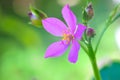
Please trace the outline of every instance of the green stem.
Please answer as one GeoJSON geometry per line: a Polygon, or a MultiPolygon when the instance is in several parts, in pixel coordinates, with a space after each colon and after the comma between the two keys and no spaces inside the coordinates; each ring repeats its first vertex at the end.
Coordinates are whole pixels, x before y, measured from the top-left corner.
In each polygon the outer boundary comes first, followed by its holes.
{"type": "Polygon", "coordinates": [[[80,45],[84,51],[88,54],[88,51],[86,47],[83,43],[79,41],[80,45]]]}
{"type": "Polygon", "coordinates": [[[105,26],[101,33],[96,46],[95,51],[95,55],[97,52],[97,50],[102,38],[104,34],[108,27],[108,26],[109,25],[105,26]]]}
{"type": "Polygon", "coordinates": [[[95,78],[95,80],[101,80],[100,74],[98,69],[96,60],[95,53],[93,50],[91,42],[91,39],[89,39],[89,41],[87,42],[89,42],[88,46],[89,52],[88,56],[89,56],[92,66],[95,78]]]}
{"type": "MultiPolygon", "coordinates": [[[[85,43],[86,45],[87,46],[87,48],[81,43],[80,42],[81,46],[87,54],[89,56],[92,66],[95,78],[95,80],[101,80],[100,74],[97,66],[96,60],[95,53],[92,46],[91,39],[92,38],[87,38],[86,31],[84,33],[84,43],[85,43]],[[86,41],[89,43],[86,44],[86,43],[85,42],[86,41]]],[[[85,26],[87,26],[87,23],[84,23],[85,26]]],[[[102,35],[101,34],[101,36],[102,36],[102,35]]]]}
{"type": "Polygon", "coordinates": [[[119,17],[120,19],[120,14],[119,14],[111,21],[106,23],[106,25],[102,31],[98,40],[95,50],[95,55],[97,52],[97,50],[101,41],[103,36],[105,32],[111,24],[115,22],[119,17]]]}
{"type": "Polygon", "coordinates": [[[92,66],[94,72],[95,80],[101,80],[100,74],[97,66],[96,58],[94,56],[94,59],[92,59],[90,58],[92,66]]]}
{"type": "Polygon", "coordinates": [[[120,19],[120,12],[111,22],[111,23],[115,22],[119,17],[120,19]]]}

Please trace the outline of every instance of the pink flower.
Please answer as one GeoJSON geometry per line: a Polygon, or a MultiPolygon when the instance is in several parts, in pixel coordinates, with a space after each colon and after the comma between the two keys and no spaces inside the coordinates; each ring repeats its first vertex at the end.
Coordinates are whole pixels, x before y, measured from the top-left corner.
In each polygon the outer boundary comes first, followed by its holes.
{"type": "Polygon", "coordinates": [[[44,25],[45,30],[53,35],[58,37],[62,37],[63,38],[59,41],[52,43],[47,49],[45,54],[45,58],[52,57],[57,57],[62,55],[71,43],[71,47],[70,52],[68,58],[68,60],[72,63],[76,63],[76,62],[78,59],[78,54],[80,49],[80,45],[78,41],[79,40],[81,39],[82,35],[85,32],[83,31],[87,28],[85,26],[81,24],[77,24],[76,16],[74,14],[70,9],[69,5],[65,5],[62,10],[62,15],[67,24],[67,26],[60,20],[56,18],[47,18],[43,20],[42,21],[43,27],[44,25]]]}

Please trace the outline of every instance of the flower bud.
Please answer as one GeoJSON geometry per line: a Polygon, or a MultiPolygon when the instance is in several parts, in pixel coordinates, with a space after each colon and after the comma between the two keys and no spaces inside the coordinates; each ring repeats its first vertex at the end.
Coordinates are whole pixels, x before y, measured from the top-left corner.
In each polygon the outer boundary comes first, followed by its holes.
{"type": "Polygon", "coordinates": [[[36,9],[30,6],[30,12],[28,14],[30,18],[31,22],[33,25],[38,27],[42,26],[42,19],[48,18],[47,17],[47,16],[43,11],[39,10],[36,9]]]}
{"type": "Polygon", "coordinates": [[[95,30],[92,28],[87,28],[86,33],[89,38],[96,36],[95,35],[95,30]]]}
{"type": "Polygon", "coordinates": [[[85,9],[84,8],[83,15],[83,23],[86,23],[93,18],[94,14],[93,7],[92,8],[92,3],[89,3],[85,9]]]}
{"type": "Polygon", "coordinates": [[[92,3],[89,3],[85,10],[90,20],[93,16],[94,14],[94,13],[92,5],[92,3]]]}

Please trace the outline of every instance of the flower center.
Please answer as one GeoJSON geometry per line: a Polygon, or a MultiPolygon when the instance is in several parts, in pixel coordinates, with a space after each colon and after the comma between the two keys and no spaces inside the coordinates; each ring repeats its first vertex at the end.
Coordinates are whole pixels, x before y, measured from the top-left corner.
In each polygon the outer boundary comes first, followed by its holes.
{"type": "Polygon", "coordinates": [[[67,45],[72,39],[73,41],[74,37],[72,34],[68,34],[64,33],[63,36],[62,40],[66,40],[67,45]]]}

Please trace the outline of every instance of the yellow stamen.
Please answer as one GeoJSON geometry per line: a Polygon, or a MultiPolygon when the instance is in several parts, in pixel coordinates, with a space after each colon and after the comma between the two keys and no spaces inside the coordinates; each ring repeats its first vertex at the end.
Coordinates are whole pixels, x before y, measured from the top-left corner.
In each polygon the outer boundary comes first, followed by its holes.
{"type": "Polygon", "coordinates": [[[71,34],[65,34],[64,32],[62,40],[66,40],[67,42],[66,41],[67,45],[73,38],[74,40],[74,36],[71,34]]]}

